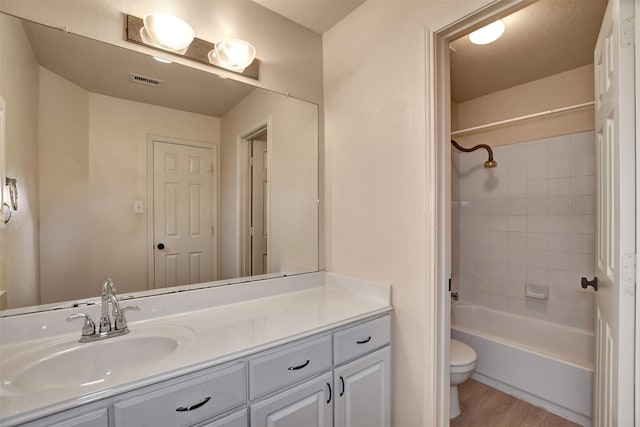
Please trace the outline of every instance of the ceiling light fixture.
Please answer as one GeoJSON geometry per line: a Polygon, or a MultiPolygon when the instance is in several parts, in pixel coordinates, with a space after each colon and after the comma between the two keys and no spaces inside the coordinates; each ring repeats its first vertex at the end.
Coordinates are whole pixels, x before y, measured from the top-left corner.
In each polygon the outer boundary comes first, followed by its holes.
{"type": "Polygon", "coordinates": [[[161,48],[178,52],[184,51],[192,42],[195,36],[194,31],[191,26],[182,20],[172,15],[164,13],[155,12],[146,15],[143,20],[145,26],[141,29],[140,34],[145,43],[154,44],[161,48]]]}
{"type": "Polygon", "coordinates": [[[255,60],[256,50],[254,46],[244,40],[236,39],[224,39],[215,43],[215,48],[208,53],[208,59],[211,64],[226,68],[236,72],[241,72],[255,60]]]}
{"type": "MultiPolygon", "coordinates": [[[[256,50],[254,46],[243,40],[230,38],[221,40],[214,44],[208,41],[194,37],[192,28],[186,23],[175,17],[162,13],[152,13],[141,19],[131,15],[126,16],[125,40],[205,64],[231,71],[246,77],[258,79],[260,62],[256,57],[256,50]]],[[[153,57],[162,62],[169,61],[161,57],[153,57]]]]}
{"type": "Polygon", "coordinates": [[[469,34],[469,40],[473,43],[477,45],[483,45],[491,43],[495,41],[502,36],[505,30],[505,25],[502,20],[498,20],[473,32],[469,34]]]}

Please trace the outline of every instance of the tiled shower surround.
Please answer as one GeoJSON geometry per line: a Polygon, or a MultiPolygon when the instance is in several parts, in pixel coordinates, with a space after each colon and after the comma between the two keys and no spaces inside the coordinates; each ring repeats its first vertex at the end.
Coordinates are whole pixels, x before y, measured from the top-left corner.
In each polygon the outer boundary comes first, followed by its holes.
{"type": "Polygon", "coordinates": [[[494,155],[498,168],[484,169],[483,164],[487,157],[485,150],[462,154],[452,147],[452,234],[453,288],[458,291],[462,301],[547,320],[593,331],[594,294],[592,290],[583,290],[580,285],[581,276],[593,277],[595,240],[595,141],[593,131],[495,147],[494,155]],[[549,300],[525,298],[526,283],[549,286],[549,300]]]}

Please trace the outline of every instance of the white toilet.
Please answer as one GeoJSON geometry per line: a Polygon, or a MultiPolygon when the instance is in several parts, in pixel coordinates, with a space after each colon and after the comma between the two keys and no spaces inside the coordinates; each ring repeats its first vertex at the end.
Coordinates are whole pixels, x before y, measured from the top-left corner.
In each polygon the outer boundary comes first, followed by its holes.
{"type": "Polygon", "coordinates": [[[457,417],[461,412],[458,394],[458,385],[467,380],[471,375],[476,365],[477,355],[475,351],[470,346],[455,339],[451,339],[450,350],[450,419],[457,417]]]}

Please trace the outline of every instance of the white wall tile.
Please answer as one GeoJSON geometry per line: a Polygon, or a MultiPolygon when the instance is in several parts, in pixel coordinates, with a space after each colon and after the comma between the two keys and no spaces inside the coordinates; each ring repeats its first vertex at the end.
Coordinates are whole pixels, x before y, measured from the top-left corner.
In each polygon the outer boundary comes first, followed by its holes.
{"type": "Polygon", "coordinates": [[[571,225],[570,229],[571,233],[580,234],[595,234],[595,215],[570,215],[571,225]]]}
{"type": "Polygon", "coordinates": [[[567,196],[571,195],[570,186],[570,178],[559,178],[555,179],[548,179],[548,197],[561,196],[567,196]]]}
{"type": "Polygon", "coordinates": [[[530,233],[544,233],[549,231],[549,217],[545,215],[540,215],[536,216],[527,216],[527,231],[530,233]]]}
{"type": "Polygon", "coordinates": [[[595,176],[595,157],[579,157],[570,159],[570,176],[574,177],[595,176]]]}
{"type": "Polygon", "coordinates": [[[592,256],[595,252],[595,236],[591,234],[571,234],[571,251],[577,253],[591,254],[592,256]]]}
{"type": "Polygon", "coordinates": [[[527,249],[527,233],[523,232],[509,232],[509,247],[512,248],[527,249]]]}
{"type": "Polygon", "coordinates": [[[580,177],[570,177],[570,188],[571,196],[576,196],[595,195],[595,180],[593,176],[584,176],[580,177]]]}
{"type": "Polygon", "coordinates": [[[547,168],[548,172],[548,179],[561,178],[565,178],[570,176],[570,160],[568,156],[565,158],[558,158],[554,157],[549,160],[547,168]]]}
{"type": "Polygon", "coordinates": [[[590,195],[588,196],[575,196],[571,197],[571,202],[570,213],[573,215],[595,215],[595,196],[590,195]]]}
{"type": "Polygon", "coordinates": [[[527,201],[527,215],[548,215],[548,198],[529,198],[527,201]]]}
{"type": "MultiPolygon", "coordinates": [[[[547,197],[548,193],[548,180],[543,180],[527,181],[527,197],[532,198],[543,197],[547,197]]],[[[575,179],[580,179],[579,177],[575,179]]]]}
{"type": "Polygon", "coordinates": [[[571,251],[571,234],[568,234],[570,230],[564,230],[560,233],[548,233],[548,249],[552,251],[560,251],[567,252],[571,251]]]}
{"type": "Polygon", "coordinates": [[[569,232],[571,225],[571,217],[562,215],[548,215],[548,231],[551,233],[556,233],[569,232]]]}
{"type": "Polygon", "coordinates": [[[453,181],[452,194],[456,194],[460,203],[451,210],[460,213],[453,220],[452,239],[453,261],[458,264],[451,269],[459,273],[458,284],[461,300],[499,309],[589,329],[593,328],[593,293],[580,290],[580,277],[593,275],[595,218],[594,132],[584,132],[579,134],[556,137],[499,147],[494,150],[499,167],[490,171],[481,167],[485,159],[485,153],[457,154],[459,179],[453,181]],[[524,298],[524,283],[550,286],[550,301],[537,301],[524,298]]]}
{"type": "Polygon", "coordinates": [[[527,249],[532,250],[547,250],[548,246],[548,237],[547,233],[527,233],[527,249]]]}
{"type": "Polygon", "coordinates": [[[565,196],[563,197],[550,197],[548,200],[548,215],[568,215],[571,213],[572,203],[572,198],[565,196]]]}

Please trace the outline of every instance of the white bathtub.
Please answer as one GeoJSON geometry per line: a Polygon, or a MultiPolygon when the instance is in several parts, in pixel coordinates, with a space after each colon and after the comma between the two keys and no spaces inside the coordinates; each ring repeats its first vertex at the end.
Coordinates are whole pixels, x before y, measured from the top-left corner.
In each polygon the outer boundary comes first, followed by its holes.
{"type": "Polygon", "coordinates": [[[454,303],[452,307],[452,337],[470,345],[479,356],[473,378],[572,421],[584,426],[591,426],[594,334],[580,329],[464,303],[454,303]]]}

